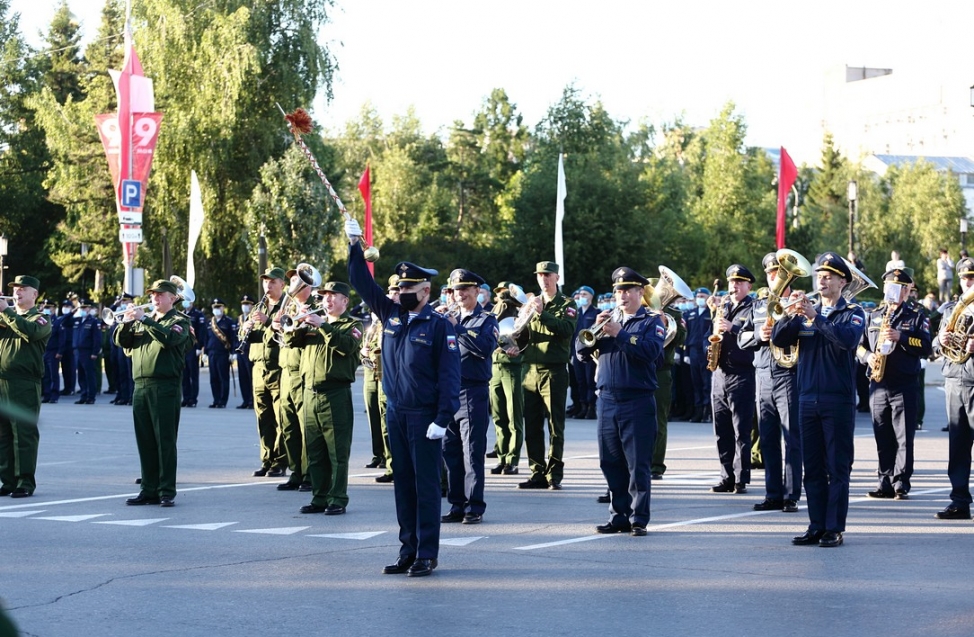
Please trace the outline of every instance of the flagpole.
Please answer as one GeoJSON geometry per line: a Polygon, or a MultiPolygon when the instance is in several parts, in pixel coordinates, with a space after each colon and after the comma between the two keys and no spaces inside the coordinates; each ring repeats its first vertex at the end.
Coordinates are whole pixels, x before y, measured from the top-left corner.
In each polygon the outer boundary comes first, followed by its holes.
{"type": "MultiPolygon", "coordinates": [[[[120,140],[127,150],[125,157],[127,161],[127,166],[120,165],[120,183],[132,176],[132,159],[133,151],[131,137],[131,129],[132,123],[130,103],[125,105],[128,111],[122,114],[122,104],[119,103],[119,124],[120,140]],[[121,120],[122,115],[125,119],[124,126],[121,120]]],[[[123,292],[135,294],[134,283],[134,263],[138,244],[131,242],[123,242],[123,259],[124,271],[123,292]]],[[[126,15],[124,37],[124,44],[127,57],[131,48],[131,20],[132,0],[126,0],[126,15]]],[[[125,76],[123,67],[123,74],[119,82],[131,81],[125,76]]],[[[129,95],[129,91],[124,91],[124,95],[129,95]]],[[[120,147],[120,161],[122,156],[120,147]]]]}

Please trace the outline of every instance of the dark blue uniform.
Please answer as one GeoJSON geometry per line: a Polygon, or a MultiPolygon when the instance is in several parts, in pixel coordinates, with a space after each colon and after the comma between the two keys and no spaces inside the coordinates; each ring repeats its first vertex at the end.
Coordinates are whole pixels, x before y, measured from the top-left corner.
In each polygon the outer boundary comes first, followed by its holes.
{"type": "Polygon", "coordinates": [[[739,336],[739,346],[755,352],[756,384],[759,437],[765,472],[766,499],[776,501],[790,500],[794,503],[800,500],[802,485],[802,457],[797,384],[797,366],[783,367],[772,357],[770,341],[760,341],[759,332],[768,320],[767,300],[758,300],[752,304],[751,316],[739,336]],[[782,455],[782,439],[784,443],[784,455],[782,455]]]}
{"type": "Polygon", "coordinates": [[[383,323],[381,356],[383,371],[382,385],[387,397],[387,424],[392,455],[395,459],[395,493],[398,523],[400,527],[400,558],[434,559],[438,557],[440,525],[440,485],[439,474],[442,461],[442,443],[438,440],[431,440],[426,437],[430,423],[447,429],[459,409],[460,375],[460,358],[455,329],[449,322],[433,312],[427,304],[411,321],[407,311],[386,297],[385,290],[375,282],[368,270],[360,243],[349,246],[348,274],[352,286],[383,323]]]}
{"type": "MultiPolygon", "coordinates": [[[[970,357],[963,363],[955,363],[944,357],[942,370],[945,380],[946,406],[948,429],[949,450],[947,472],[951,484],[950,505],[936,517],[951,519],[958,517],[969,519],[973,500],[970,489],[970,478],[972,463],[971,449],[974,442],[974,357],[970,357]]],[[[935,349],[939,352],[944,328],[950,323],[953,313],[958,310],[956,301],[942,305],[943,317],[935,349]]],[[[969,305],[964,311],[968,314],[959,319],[958,326],[963,330],[973,319],[969,305]]],[[[963,271],[958,263],[958,275],[963,271]]]]}
{"type": "Polygon", "coordinates": [[[44,375],[42,383],[42,403],[57,403],[60,395],[61,380],[59,374],[60,361],[65,347],[64,342],[67,338],[67,347],[71,346],[70,334],[66,335],[61,328],[68,316],[57,316],[55,317],[48,317],[51,321],[52,329],[51,336],[47,343],[44,356],[44,375]]]}
{"type": "MultiPolygon", "coordinates": [[[[903,497],[909,494],[914,466],[914,442],[917,420],[918,393],[917,378],[920,372],[920,359],[931,355],[932,345],[928,319],[915,309],[904,303],[895,308],[890,316],[890,325],[900,332],[900,338],[885,358],[885,370],[881,381],[870,380],[870,407],[878,457],[878,488],[870,495],[884,497],[903,497]]],[[[870,354],[878,351],[882,344],[878,342],[887,307],[883,305],[867,314],[867,328],[861,344],[857,350],[857,359],[870,370],[869,363],[870,354]]]]}
{"type": "Polygon", "coordinates": [[[577,343],[577,357],[591,361],[597,352],[598,359],[596,382],[598,394],[598,417],[600,465],[610,491],[610,526],[619,529],[635,526],[645,527],[650,520],[651,464],[657,429],[655,391],[657,387],[657,367],[661,361],[666,331],[660,316],[641,307],[634,316],[623,322],[623,328],[615,338],[605,336],[598,339],[594,347],[586,348],[577,343]]]}
{"type": "Polygon", "coordinates": [[[85,317],[75,320],[74,327],[73,344],[78,374],[78,381],[80,389],[78,404],[93,404],[101,385],[101,377],[96,364],[96,359],[101,353],[103,338],[102,329],[103,325],[99,318],[91,315],[86,312],[85,317]]]}
{"type": "Polygon", "coordinates": [[[115,332],[122,327],[120,322],[119,322],[111,327],[110,352],[110,356],[113,358],[116,372],[116,398],[112,402],[117,405],[123,406],[132,404],[134,389],[134,384],[131,357],[126,355],[124,349],[115,342],[115,332]]]}
{"type": "Polygon", "coordinates": [[[237,367],[242,403],[236,408],[241,409],[253,409],[252,363],[249,358],[249,353],[250,343],[247,341],[241,341],[240,336],[241,326],[247,319],[246,315],[241,314],[237,321],[235,330],[235,339],[238,344],[235,350],[235,359],[237,367]]]}
{"type": "Polygon", "coordinates": [[[820,304],[815,307],[818,314],[813,322],[807,322],[803,316],[788,317],[774,325],[771,342],[780,348],[800,344],[797,373],[804,470],[804,482],[810,523],[808,531],[817,534],[824,532],[840,533],[844,531],[848,509],[849,483],[854,454],[853,436],[855,425],[856,381],[857,362],[854,355],[865,328],[865,317],[862,308],[841,298],[828,316],[824,315],[820,304]]]}
{"type": "Polygon", "coordinates": [[[59,363],[63,382],[61,391],[61,395],[69,395],[73,394],[76,386],[76,362],[75,362],[73,341],[74,335],[74,325],[77,320],[73,312],[66,314],[62,313],[60,327],[61,335],[60,339],[61,346],[59,363]]]}
{"type": "MultiPolygon", "coordinates": [[[[571,365],[574,375],[578,392],[577,398],[581,405],[581,410],[576,412],[576,417],[585,418],[589,407],[596,405],[596,387],[595,383],[596,363],[591,359],[583,361],[575,354],[571,360],[571,365]]],[[[575,334],[573,340],[573,345],[577,344],[577,337],[579,332],[584,329],[591,329],[595,323],[599,312],[595,307],[588,305],[585,309],[578,312],[575,334]]]]}
{"type": "Polygon", "coordinates": [[[217,319],[213,317],[206,323],[206,343],[205,350],[210,368],[210,382],[213,399],[213,407],[222,408],[226,406],[229,397],[230,385],[230,355],[236,346],[236,342],[234,322],[225,315],[217,319]]]}
{"type": "Polygon", "coordinates": [[[200,353],[204,348],[206,340],[206,318],[200,309],[193,307],[183,313],[188,318],[194,334],[194,339],[185,354],[185,367],[182,381],[183,395],[183,406],[190,407],[195,407],[198,401],[200,368],[200,353]]]}
{"type": "Polygon", "coordinates": [[[690,360],[690,374],[693,391],[693,408],[690,419],[693,423],[707,420],[706,413],[710,406],[712,378],[712,372],[707,369],[707,360],[706,353],[708,345],[708,338],[712,331],[712,317],[709,307],[691,309],[683,315],[687,325],[687,336],[684,344],[686,355],[690,360]]]}
{"type": "Polygon", "coordinates": [[[482,308],[478,302],[470,315],[462,316],[455,328],[460,354],[460,369],[461,381],[459,397],[460,407],[446,433],[443,452],[447,468],[448,488],[447,498],[451,505],[451,514],[458,515],[464,513],[482,515],[486,507],[484,499],[484,471],[487,431],[489,423],[489,397],[488,386],[492,373],[492,353],[496,347],[499,330],[496,317],[482,308]]]}
{"type": "Polygon", "coordinates": [[[721,482],[715,489],[724,491],[743,490],[741,486],[749,483],[751,466],[750,446],[755,406],[756,387],[753,351],[740,349],[737,338],[750,318],[752,301],[748,295],[735,306],[728,295],[718,301],[723,304],[723,316],[732,323],[731,330],[722,336],[717,369],[713,372],[711,391],[714,429],[719,460],[721,467],[721,482]]]}

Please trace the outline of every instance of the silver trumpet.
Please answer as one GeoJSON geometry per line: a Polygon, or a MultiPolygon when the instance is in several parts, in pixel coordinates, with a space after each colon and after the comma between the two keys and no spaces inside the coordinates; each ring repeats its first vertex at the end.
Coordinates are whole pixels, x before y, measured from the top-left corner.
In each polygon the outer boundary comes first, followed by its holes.
{"type": "Polygon", "coordinates": [[[104,308],[102,312],[101,318],[104,323],[110,327],[117,323],[125,324],[133,321],[129,320],[124,320],[124,315],[130,311],[138,309],[145,310],[153,306],[150,303],[141,305],[129,307],[121,310],[112,310],[109,308],[104,308]]]}
{"type": "Polygon", "coordinates": [[[305,317],[325,311],[324,305],[312,310],[293,316],[282,316],[280,320],[281,328],[282,332],[291,332],[299,328],[298,322],[305,318],[305,317]]]}

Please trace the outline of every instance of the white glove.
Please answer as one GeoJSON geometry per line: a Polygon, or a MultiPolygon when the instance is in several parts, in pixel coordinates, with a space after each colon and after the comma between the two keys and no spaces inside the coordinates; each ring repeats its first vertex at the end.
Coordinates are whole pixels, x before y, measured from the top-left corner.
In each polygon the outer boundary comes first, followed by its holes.
{"type": "Polygon", "coordinates": [[[684,360],[684,363],[688,365],[692,365],[691,360],[689,356],[686,356],[684,360]]]}
{"type": "Polygon", "coordinates": [[[682,358],[680,354],[678,353],[674,353],[674,358],[673,363],[675,364],[679,364],[682,362],[682,358]]]}
{"type": "Polygon", "coordinates": [[[344,229],[347,236],[351,239],[356,239],[364,235],[357,220],[350,218],[345,223],[344,229]]]}
{"type": "Polygon", "coordinates": [[[428,428],[426,436],[428,439],[435,440],[440,440],[446,435],[447,429],[439,426],[434,423],[431,423],[428,428]]]}

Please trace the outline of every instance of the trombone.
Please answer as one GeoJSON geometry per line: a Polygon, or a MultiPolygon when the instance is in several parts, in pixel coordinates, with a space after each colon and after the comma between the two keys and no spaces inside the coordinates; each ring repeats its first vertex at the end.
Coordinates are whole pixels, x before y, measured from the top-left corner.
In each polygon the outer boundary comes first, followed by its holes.
{"type": "Polygon", "coordinates": [[[101,319],[107,326],[112,327],[115,323],[126,324],[134,321],[129,320],[123,320],[125,315],[129,312],[138,309],[145,310],[153,306],[152,302],[137,306],[133,306],[118,310],[112,310],[109,308],[104,308],[102,311],[101,319]]]}

